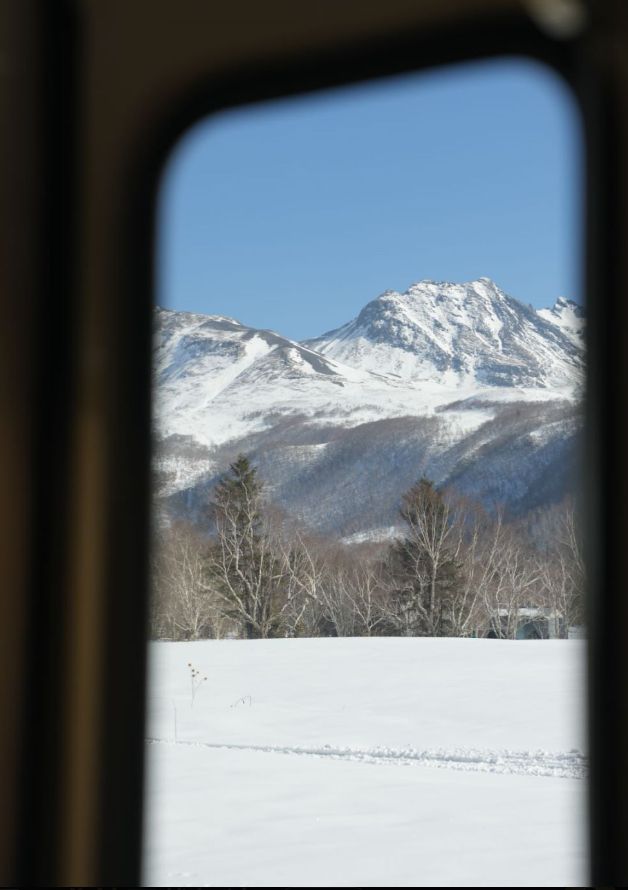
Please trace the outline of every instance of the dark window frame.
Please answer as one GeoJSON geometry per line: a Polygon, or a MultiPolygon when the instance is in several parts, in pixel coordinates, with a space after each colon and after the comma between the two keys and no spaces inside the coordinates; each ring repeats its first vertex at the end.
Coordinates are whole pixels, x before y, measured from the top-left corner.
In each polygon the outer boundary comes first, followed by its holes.
{"type": "MultiPolygon", "coordinates": [[[[363,33],[320,41],[327,49],[252,54],[250,61],[174,83],[168,95],[145,97],[155,113],[139,140],[110,147],[124,155],[115,210],[93,230],[119,247],[109,306],[83,289],[77,268],[91,253],[81,239],[97,198],[79,147],[90,124],[82,89],[105,89],[105,103],[119,90],[115,38],[122,6],[116,2],[13,2],[19,25],[19,63],[27,76],[14,87],[16,122],[12,160],[17,173],[36,174],[29,206],[17,213],[24,250],[8,258],[9,299],[26,281],[27,297],[16,331],[26,349],[35,343],[50,358],[54,334],[63,360],[54,369],[44,361],[34,362],[30,423],[47,436],[47,443],[29,452],[33,519],[27,518],[30,554],[39,558],[23,585],[27,630],[18,611],[8,623],[23,640],[20,672],[9,691],[22,705],[17,734],[22,746],[12,759],[20,779],[20,807],[8,870],[8,883],[62,883],[138,884],[141,864],[145,675],[145,629],[150,510],[150,345],[152,325],[154,225],[158,183],[165,160],[181,133],[202,117],[235,107],[454,63],[509,56],[537,59],[557,71],[570,84],[582,111],[586,144],[586,291],[588,315],[588,388],[585,454],[586,507],[590,600],[589,733],[591,752],[590,808],[592,884],[628,884],[628,715],[621,702],[628,700],[628,658],[616,629],[628,628],[628,599],[621,590],[628,574],[624,561],[628,475],[622,447],[628,440],[628,384],[624,356],[628,354],[628,269],[621,263],[628,238],[628,75],[617,60],[628,36],[626,7],[616,0],[585,4],[591,21],[581,34],[562,41],[540,30],[515,3],[448,3],[459,11],[450,21],[381,35],[363,33]],[[102,512],[102,538],[83,562],[71,524],[84,496],[102,512]],[[83,608],[99,610],[98,653],[68,654],[83,608]],[[105,27],[112,50],[105,87],[93,87],[87,75],[97,26],[105,27]],[[68,676],[76,672],[93,671],[93,712],[82,714],[68,692],[68,676]],[[84,394],[102,399],[101,440],[85,447],[75,432],[93,404],[84,394]],[[101,314],[107,325],[104,351],[86,360],[79,343],[101,314]],[[64,781],[78,767],[83,770],[78,796],[67,802],[64,781]],[[92,479],[116,480],[116,490],[83,491],[92,479]],[[110,370],[108,385],[98,390],[98,370],[92,359],[110,370]],[[18,90],[26,81],[30,89],[22,110],[18,90]],[[67,759],[84,748],[88,752],[82,765],[67,759]],[[84,746],[75,739],[80,722],[85,730],[84,746]],[[43,704],[36,714],[29,704],[37,698],[43,704]],[[99,736],[98,726],[107,726],[106,744],[99,736]],[[77,482],[74,458],[84,467],[77,482]]],[[[134,0],[135,9],[142,8],[148,30],[156,6],[181,16],[182,5],[160,0],[134,0]]],[[[206,21],[189,20],[189,30],[212,26],[214,3],[186,4],[206,21]]],[[[18,358],[9,350],[6,367],[20,367],[18,358]]],[[[240,27],[255,29],[255,22],[244,19],[240,27]]]]}

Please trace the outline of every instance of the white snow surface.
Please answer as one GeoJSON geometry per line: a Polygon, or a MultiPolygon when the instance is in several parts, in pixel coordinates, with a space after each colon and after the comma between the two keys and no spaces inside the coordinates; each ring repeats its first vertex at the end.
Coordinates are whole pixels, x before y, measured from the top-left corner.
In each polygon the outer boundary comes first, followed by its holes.
{"type": "Polygon", "coordinates": [[[403,638],[150,643],[149,723],[145,882],[150,885],[215,886],[581,886],[587,883],[585,830],[584,641],[512,641],[403,638]],[[192,702],[189,662],[206,677],[192,702]]]}

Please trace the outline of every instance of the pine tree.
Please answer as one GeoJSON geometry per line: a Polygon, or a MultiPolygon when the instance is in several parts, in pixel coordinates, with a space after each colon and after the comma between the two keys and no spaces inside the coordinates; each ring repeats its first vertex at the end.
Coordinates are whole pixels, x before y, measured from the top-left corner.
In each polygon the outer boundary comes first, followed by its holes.
{"type": "Polygon", "coordinates": [[[257,475],[257,470],[245,455],[239,455],[230,467],[229,474],[216,486],[212,508],[216,531],[216,538],[211,548],[208,563],[208,580],[221,602],[223,614],[239,623],[246,638],[265,638],[276,633],[279,626],[282,570],[280,557],[266,527],[262,499],[263,486],[257,475]]]}
{"type": "Polygon", "coordinates": [[[248,458],[241,453],[230,466],[229,475],[224,477],[216,487],[214,494],[213,508],[216,521],[226,520],[234,525],[234,530],[243,538],[248,534],[252,532],[251,542],[259,532],[261,524],[261,508],[262,484],[257,477],[257,468],[252,466],[248,458]]]}
{"type": "Polygon", "coordinates": [[[389,554],[389,567],[393,580],[393,595],[397,603],[397,610],[406,633],[416,635],[441,636],[448,634],[451,614],[451,601],[460,578],[460,568],[450,543],[455,518],[448,502],[429,479],[423,477],[403,495],[400,513],[408,528],[406,536],[392,545],[389,554]]]}

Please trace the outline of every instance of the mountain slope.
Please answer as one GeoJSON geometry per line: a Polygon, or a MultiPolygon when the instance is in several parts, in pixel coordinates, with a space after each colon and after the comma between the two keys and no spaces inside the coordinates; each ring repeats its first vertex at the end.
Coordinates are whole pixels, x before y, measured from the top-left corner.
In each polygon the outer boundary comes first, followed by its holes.
{"type": "Polygon", "coordinates": [[[157,310],[155,360],[157,458],[155,464],[161,501],[170,515],[199,516],[209,488],[239,450],[250,454],[268,483],[270,496],[302,521],[321,530],[347,535],[385,527],[395,522],[399,495],[422,473],[490,503],[503,502],[516,512],[556,499],[572,487],[579,420],[579,392],[584,371],[583,316],[576,304],[560,299],[553,308],[537,312],[502,293],[488,278],[464,284],[421,282],[402,294],[389,291],[369,303],[353,321],[315,340],[298,344],[272,331],[252,329],[230,318],[157,310]]]}
{"type": "Polygon", "coordinates": [[[546,321],[558,327],[566,337],[570,339],[577,349],[582,349],[585,331],[585,317],[583,308],[571,300],[559,297],[552,308],[538,310],[538,315],[546,321]]]}
{"type": "Polygon", "coordinates": [[[435,374],[462,385],[470,379],[479,385],[506,387],[535,387],[571,390],[583,372],[582,349],[572,335],[575,329],[565,315],[556,309],[537,312],[508,296],[487,278],[462,284],[426,281],[412,285],[404,294],[388,291],[366,305],[357,318],[340,328],[307,343],[324,355],[365,370],[384,369],[408,380],[434,379],[435,374]]]}

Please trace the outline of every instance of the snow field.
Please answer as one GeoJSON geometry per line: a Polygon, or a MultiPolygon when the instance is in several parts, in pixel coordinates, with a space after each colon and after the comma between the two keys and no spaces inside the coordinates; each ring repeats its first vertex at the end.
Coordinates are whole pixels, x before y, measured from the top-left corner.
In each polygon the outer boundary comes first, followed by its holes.
{"type": "Polygon", "coordinates": [[[150,644],[149,728],[145,883],[191,886],[499,886],[576,886],[586,884],[584,718],[584,641],[515,642],[484,640],[362,638],[150,644]],[[188,661],[208,677],[192,700],[188,661]]]}

